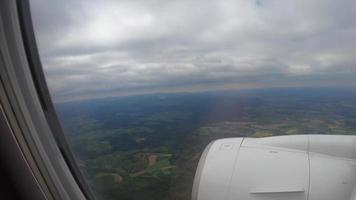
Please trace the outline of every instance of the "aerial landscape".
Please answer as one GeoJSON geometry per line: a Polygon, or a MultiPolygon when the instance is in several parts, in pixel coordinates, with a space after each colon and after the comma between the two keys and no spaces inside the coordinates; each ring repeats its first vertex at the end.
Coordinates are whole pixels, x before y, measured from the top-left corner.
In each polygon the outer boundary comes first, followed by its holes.
{"type": "Polygon", "coordinates": [[[208,143],[218,138],[233,137],[261,137],[281,135],[304,134],[356,134],[356,89],[352,88],[276,88],[272,89],[263,89],[190,93],[154,94],[123,97],[115,97],[93,100],[76,101],[55,104],[69,142],[78,160],[78,163],[97,197],[104,200],[118,200],[125,199],[142,200],[146,199],[159,200],[189,200],[191,196],[191,189],[196,167],[202,152],[208,143]]]}
{"type": "Polygon", "coordinates": [[[31,12],[35,35],[48,87],[67,140],[81,170],[97,199],[102,200],[190,200],[194,176],[199,159],[205,147],[216,139],[230,137],[261,137],[303,134],[328,134],[347,135],[356,134],[356,11],[356,1],[344,0],[333,1],[317,0],[312,1],[256,0],[135,0],[64,0],[60,1],[42,0],[31,0],[31,12]]]}

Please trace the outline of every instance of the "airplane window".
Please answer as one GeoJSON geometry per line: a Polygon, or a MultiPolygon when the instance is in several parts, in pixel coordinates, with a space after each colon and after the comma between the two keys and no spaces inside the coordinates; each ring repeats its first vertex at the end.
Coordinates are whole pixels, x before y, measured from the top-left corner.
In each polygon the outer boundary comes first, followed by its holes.
{"type": "Polygon", "coordinates": [[[36,38],[48,86],[68,142],[88,183],[98,199],[107,200],[190,200],[230,199],[235,196],[244,199],[343,199],[351,200],[356,182],[355,168],[356,164],[356,140],[353,136],[356,132],[356,31],[356,1],[341,0],[337,1],[309,0],[290,1],[280,0],[175,0],[171,1],[157,0],[134,1],[122,0],[65,0],[61,1],[32,0],[31,7],[36,38]]]}

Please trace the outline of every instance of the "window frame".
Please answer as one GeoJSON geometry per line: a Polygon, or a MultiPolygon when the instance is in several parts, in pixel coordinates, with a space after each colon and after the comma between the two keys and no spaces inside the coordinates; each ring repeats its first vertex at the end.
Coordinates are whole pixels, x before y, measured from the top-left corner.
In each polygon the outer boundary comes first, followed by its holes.
{"type": "Polygon", "coordinates": [[[12,131],[13,136],[21,151],[36,181],[43,192],[48,199],[94,199],[94,196],[90,189],[75,160],[75,158],[67,142],[59,121],[47,86],[38,51],[32,24],[30,9],[30,2],[27,0],[5,0],[0,2],[0,96],[0,105],[12,131]]]}

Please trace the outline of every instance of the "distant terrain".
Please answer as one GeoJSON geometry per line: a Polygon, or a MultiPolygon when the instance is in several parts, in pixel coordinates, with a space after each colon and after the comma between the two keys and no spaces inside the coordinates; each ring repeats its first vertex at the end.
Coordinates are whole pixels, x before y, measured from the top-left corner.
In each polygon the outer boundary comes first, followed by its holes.
{"type": "Polygon", "coordinates": [[[218,138],[231,137],[261,137],[277,135],[308,134],[356,134],[356,89],[344,88],[285,88],[283,89],[264,89],[216,92],[160,94],[109,98],[55,104],[69,142],[78,160],[80,166],[98,198],[104,200],[189,200],[196,166],[201,153],[209,142],[218,138]]]}

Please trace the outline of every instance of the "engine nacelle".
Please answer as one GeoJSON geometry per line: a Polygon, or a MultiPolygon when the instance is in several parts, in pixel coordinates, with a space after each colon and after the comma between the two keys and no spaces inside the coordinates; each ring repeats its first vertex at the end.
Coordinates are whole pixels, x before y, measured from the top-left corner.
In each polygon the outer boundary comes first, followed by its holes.
{"type": "Polygon", "coordinates": [[[256,139],[252,138],[230,138],[217,140],[211,143],[207,146],[200,159],[194,181],[192,197],[193,200],[310,200],[354,200],[355,196],[356,174],[356,136],[309,135],[298,135],[294,136],[280,136],[256,139]]]}

